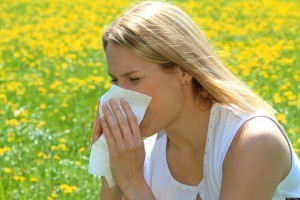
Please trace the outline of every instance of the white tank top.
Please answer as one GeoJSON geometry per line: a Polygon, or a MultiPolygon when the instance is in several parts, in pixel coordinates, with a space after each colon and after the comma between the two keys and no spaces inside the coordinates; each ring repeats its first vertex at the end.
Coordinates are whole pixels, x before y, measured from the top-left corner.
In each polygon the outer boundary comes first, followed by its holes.
{"type": "MultiPolygon", "coordinates": [[[[221,189],[222,177],[222,167],[224,159],[238,129],[248,120],[260,116],[268,117],[259,113],[242,114],[237,112],[233,108],[216,103],[214,103],[212,107],[210,117],[205,150],[203,167],[204,173],[203,178],[197,186],[184,185],[173,178],[168,167],[166,155],[167,134],[163,131],[153,136],[148,138],[144,141],[145,145],[146,155],[144,166],[144,175],[147,182],[157,200],[195,200],[198,195],[198,193],[202,200],[215,200],[219,199],[221,189]]],[[[286,178],[279,184],[273,196],[272,200],[284,200],[287,198],[300,198],[300,162],[297,156],[293,150],[290,142],[281,126],[275,120],[270,118],[278,126],[288,142],[292,153],[292,164],[290,172],[286,178]]]]}

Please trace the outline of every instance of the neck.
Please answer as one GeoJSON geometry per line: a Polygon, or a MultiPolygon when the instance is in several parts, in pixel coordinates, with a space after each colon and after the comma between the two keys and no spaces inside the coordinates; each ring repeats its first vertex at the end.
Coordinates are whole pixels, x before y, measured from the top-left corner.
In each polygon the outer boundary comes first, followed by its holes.
{"type": "Polygon", "coordinates": [[[191,103],[187,103],[182,112],[180,116],[169,126],[165,130],[169,139],[168,146],[173,148],[177,151],[188,154],[197,152],[201,149],[205,148],[208,125],[210,116],[210,112],[212,104],[209,100],[202,99],[200,103],[196,102],[191,103]]]}

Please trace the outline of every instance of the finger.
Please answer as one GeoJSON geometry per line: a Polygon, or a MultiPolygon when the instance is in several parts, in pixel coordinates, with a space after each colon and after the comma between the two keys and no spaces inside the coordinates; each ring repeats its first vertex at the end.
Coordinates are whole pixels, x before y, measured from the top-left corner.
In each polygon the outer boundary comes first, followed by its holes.
{"type": "Polygon", "coordinates": [[[125,99],[121,99],[121,104],[127,117],[128,122],[132,133],[135,138],[137,139],[141,139],[140,128],[136,117],[127,101],[125,99]]]}
{"type": "Polygon", "coordinates": [[[94,144],[102,134],[102,129],[100,120],[99,111],[99,105],[100,101],[98,101],[97,111],[95,119],[93,123],[93,134],[91,138],[91,144],[94,144]]]}
{"type": "Polygon", "coordinates": [[[108,145],[109,152],[112,153],[116,146],[115,140],[111,133],[109,126],[105,118],[106,117],[101,117],[100,119],[103,130],[105,137],[106,140],[108,145]]]}
{"type": "Polygon", "coordinates": [[[100,119],[101,118],[97,117],[94,122],[93,134],[91,140],[92,144],[94,144],[102,134],[103,131],[102,130],[101,121],[100,123],[100,119]]]}
{"type": "Polygon", "coordinates": [[[121,130],[122,136],[123,136],[125,140],[130,140],[132,137],[132,135],[130,127],[127,119],[125,115],[126,114],[122,112],[121,108],[114,99],[110,99],[110,101],[109,102],[115,117],[118,123],[119,127],[121,130]]]}
{"type": "MultiPolygon", "coordinates": [[[[119,126],[113,114],[110,110],[107,105],[103,105],[102,108],[107,124],[107,128],[108,127],[111,134],[112,135],[117,146],[121,147],[123,143],[123,137],[119,126]]],[[[103,127],[102,127],[103,129],[105,128],[103,127]]]]}

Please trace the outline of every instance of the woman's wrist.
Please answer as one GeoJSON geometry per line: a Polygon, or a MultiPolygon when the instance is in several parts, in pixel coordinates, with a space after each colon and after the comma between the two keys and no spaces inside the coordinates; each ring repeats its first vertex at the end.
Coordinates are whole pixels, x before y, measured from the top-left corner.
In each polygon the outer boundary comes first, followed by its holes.
{"type": "Polygon", "coordinates": [[[116,185],[111,188],[109,186],[105,178],[106,177],[101,177],[102,183],[101,191],[100,195],[100,199],[103,200],[121,200],[122,198],[122,193],[118,185],[116,185]]]}
{"type": "Polygon", "coordinates": [[[136,181],[132,183],[127,183],[126,185],[122,186],[120,186],[120,190],[121,189],[123,194],[126,198],[128,200],[141,200],[139,199],[148,200],[155,200],[155,198],[150,188],[143,177],[143,178],[138,181],[136,181]]]}

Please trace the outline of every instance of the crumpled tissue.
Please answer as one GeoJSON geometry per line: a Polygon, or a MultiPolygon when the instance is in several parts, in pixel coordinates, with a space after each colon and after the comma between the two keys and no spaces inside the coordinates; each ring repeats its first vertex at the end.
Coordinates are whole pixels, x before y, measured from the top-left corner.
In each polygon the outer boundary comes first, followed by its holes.
{"type": "MultiPolygon", "coordinates": [[[[127,101],[136,117],[139,124],[140,124],[144,116],[151,99],[151,97],[140,93],[129,90],[124,89],[115,85],[112,85],[108,92],[103,95],[100,99],[99,112],[101,118],[103,116],[102,105],[106,104],[109,106],[108,99],[114,98],[120,106],[120,101],[123,97],[127,101]]],[[[104,176],[108,182],[110,189],[116,184],[113,178],[111,173],[110,166],[109,153],[107,143],[103,133],[100,138],[92,145],[89,164],[89,170],[88,168],[89,173],[97,175],[104,176]]]]}

